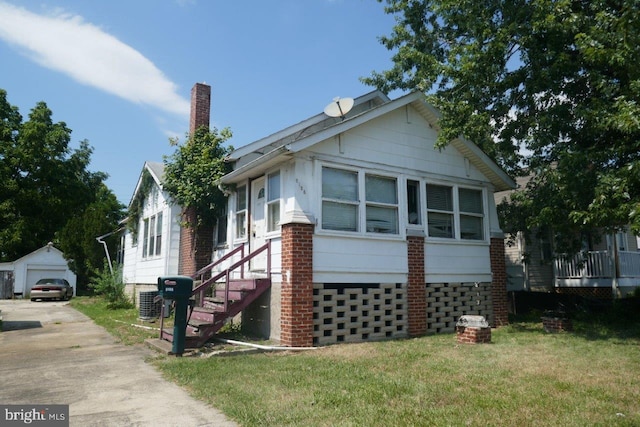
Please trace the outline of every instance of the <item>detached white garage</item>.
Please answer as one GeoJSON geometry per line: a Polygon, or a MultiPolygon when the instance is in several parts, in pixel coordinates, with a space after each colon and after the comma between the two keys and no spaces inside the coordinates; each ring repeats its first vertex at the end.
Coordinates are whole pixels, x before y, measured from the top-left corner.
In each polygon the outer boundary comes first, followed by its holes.
{"type": "Polygon", "coordinates": [[[65,279],[70,283],[74,290],[74,296],[76,293],[76,275],[70,270],[62,252],[54,247],[52,243],[49,244],[11,263],[3,263],[3,270],[11,268],[13,273],[14,283],[13,295],[25,297],[29,293],[31,288],[39,279],[48,278],[61,278],[65,279]]]}

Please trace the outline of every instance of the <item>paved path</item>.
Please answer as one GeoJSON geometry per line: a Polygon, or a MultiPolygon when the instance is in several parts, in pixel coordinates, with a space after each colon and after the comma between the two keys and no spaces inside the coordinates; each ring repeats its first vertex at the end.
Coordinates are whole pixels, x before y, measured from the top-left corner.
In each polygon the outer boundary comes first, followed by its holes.
{"type": "Polygon", "coordinates": [[[87,317],[62,302],[33,302],[22,300],[0,300],[0,307],[4,331],[0,333],[0,404],[69,404],[70,426],[235,426],[221,412],[191,397],[180,387],[163,379],[160,372],[144,361],[154,353],[141,346],[126,346],[119,344],[102,328],[96,325],[87,317]]]}

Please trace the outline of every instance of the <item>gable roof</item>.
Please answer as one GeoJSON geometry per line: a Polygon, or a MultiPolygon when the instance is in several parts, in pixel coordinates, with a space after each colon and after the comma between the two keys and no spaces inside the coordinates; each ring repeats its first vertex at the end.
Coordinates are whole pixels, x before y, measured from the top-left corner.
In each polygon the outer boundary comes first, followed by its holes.
{"type": "MultiPolygon", "coordinates": [[[[343,121],[342,119],[335,117],[330,117],[323,113],[319,113],[294,125],[288,127],[268,136],[248,144],[233,151],[228,157],[231,162],[251,154],[255,154],[260,156],[282,146],[304,138],[343,121]]],[[[345,118],[350,118],[356,116],[365,111],[391,101],[382,91],[376,90],[354,99],[354,104],[350,111],[345,114],[345,118]]]]}
{"type": "Polygon", "coordinates": [[[131,204],[139,190],[142,184],[142,180],[145,169],[149,172],[158,187],[162,189],[162,183],[164,179],[164,164],[159,162],[147,161],[144,164],[140,174],[134,191],[130,200],[129,205],[131,204]]]}
{"type": "Polygon", "coordinates": [[[52,252],[57,255],[64,259],[64,257],[63,252],[53,246],[53,243],[49,242],[48,244],[25,255],[13,261],[14,264],[18,263],[25,259],[33,256],[41,252],[52,252]]]}
{"type": "MultiPolygon", "coordinates": [[[[410,105],[415,108],[430,125],[439,130],[438,122],[441,116],[439,112],[426,101],[426,97],[421,92],[412,92],[392,101],[378,90],[354,99],[354,108],[342,119],[329,117],[322,113],[233,151],[228,158],[232,162],[246,157],[248,161],[220,179],[222,183],[234,183],[257,175],[276,165],[292,155],[323,141],[397,109],[410,105]]],[[[494,186],[496,191],[514,189],[516,185],[512,178],[475,144],[461,137],[454,140],[449,143],[470,161],[494,186]]]]}

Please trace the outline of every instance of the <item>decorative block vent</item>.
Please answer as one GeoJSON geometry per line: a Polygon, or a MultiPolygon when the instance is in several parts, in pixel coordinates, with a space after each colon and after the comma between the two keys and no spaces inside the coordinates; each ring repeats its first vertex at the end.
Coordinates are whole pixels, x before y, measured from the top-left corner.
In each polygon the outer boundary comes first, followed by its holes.
{"type": "Polygon", "coordinates": [[[462,315],[477,315],[484,316],[491,324],[493,312],[490,283],[442,283],[440,284],[427,284],[426,288],[427,308],[427,332],[432,333],[450,333],[456,331],[456,323],[462,315]]]}
{"type": "Polygon", "coordinates": [[[358,342],[391,338],[406,337],[408,323],[406,289],[406,284],[315,284],[313,292],[313,345],[322,345],[346,342],[358,342]]]}

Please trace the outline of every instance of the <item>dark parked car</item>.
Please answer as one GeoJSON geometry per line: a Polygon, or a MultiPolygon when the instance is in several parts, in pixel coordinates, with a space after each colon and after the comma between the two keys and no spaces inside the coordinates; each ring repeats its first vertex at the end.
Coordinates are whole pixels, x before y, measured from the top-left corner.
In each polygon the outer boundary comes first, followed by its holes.
{"type": "Polygon", "coordinates": [[[48,278],[46,279],[41,279],[31,288],[30,295],[31,301],[34,301],[38,299],[50,299],[69,300],[73,295],[73,289],[67,280],[56,278],[48,278]]]}

